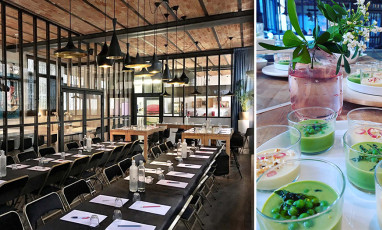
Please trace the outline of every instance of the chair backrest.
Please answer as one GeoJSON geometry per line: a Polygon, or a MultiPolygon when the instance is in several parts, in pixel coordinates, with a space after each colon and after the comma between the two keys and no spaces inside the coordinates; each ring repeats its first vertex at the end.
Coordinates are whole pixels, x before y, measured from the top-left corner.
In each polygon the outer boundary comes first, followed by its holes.
{"type": "Polygon", "coordinates": [[[62,189],[62,193],[65,199],[65,200],[68,207],[69,209],[71,205],[76,198],[84,194],[92,194],[92,190],[89,187],[85,180],[81,179],[67,186],[62,189]]]}
{"type": "Polygon", "coordinates": [[[29,203],[24,206],[24,213],[29,224],[31,229],[36,229],[37,227],[38,220],[44,216],[52,211],[57,210],[63,210],[64,208],[63,204],[58,194],[54,192],[33,201],[29,203]]]}
{"type": "Polygon", "coordinates": [[[38,146],[44,145],[45,141],[45,136],[43,135],[38,135],[38,137],[37,142],[38,146]]]}
{"type": "Polygon", "coordinates": [[[94,153],[90,158],[89,162],[86,168],[86,170],[89,170],[94,169],[99,166],[100,161],[104,154],[104,152],[97,152],[99,153],[94,153]]]}
{"type": "Polygon", "coordinates": [[[122,160],[125,156],[127,152],[129,147],[128,144],[124,144],[126,145],[123,145],[121,151],[120,149],[119,154],[118,152],[114,161],[114,163],[117,163],[122,160]]]}
{"type": "Polygon", "coordinates": [[[75,149],[79,148],[80,147],[78,143],[76,142],[71,142],[66,144],[68,150],[75,149]]]}
{"type": "Polygon", "coordinates": [[[25,150],[31,148],[33,146],[32,139],[31,137],[25,137],[24,140],[24,147],[23,149],[25,150]]]}
{"type": "Polygon", "coordinates": [[[182,208],[179,213],[171,224],[167,229],[168,230],[174,230],[177,224],[177,223],[183,214],[184,213],[191,202],[193,198],[193,197],[191,194],[182,208]]]}
{"type": "Polygon", "coordinates": [[[132,157],[131,153],[133,152],[133,149],[135,142],[131,142],[127,144],[124,148],[124,151],[123,149],[124,154],[121,159],[121,160],[127,158],[129,158],[130,155],[130,159],[132,157]]]}
{"type": "Polygon", "coordinates": [[[146,162],[146,161],[143,155],[142,154],[138,154],[134,156],[133,156],[132,160],[135,160],[136,165],[139,166],[139,161],[142,160],[145,164],[146,162]]]}
{"type": "Polygon", "coordinates": [[[101,138],[97,137],[96,137],[92,139],[93,144],[96,144],[101,143],[101,138]]]}
{"type": "Polygon", "coordinates": [[[192,195],[194,195],[203,189],[207,179],[208,179],[208,176],[205,176],[201,178],[199,182],[195,189],[193,190],[192,195]]]}
{"type": "Polygon", "coordinates": [[[170,129],[166,129],[166,131],[165,129],[163,134],[164,136],[162,137],[166,138],[169,138],[170,136],[170,129]]]}
{"type": "Polygon", "coordinates": [[[82,173],[85,169],[88,164],[90,158],[89,156],[85,156],[85,157],[78,158],[74,160],[71,166],[68,176],[71,177],[78,178],[80,177],[82,173]]]}
{"type": "Polygon", "coordinates": [[[63,181],[66,177],[70,168],[71,164],[70,162],[66,162],[64,163],[63,163],[52,166],[52,168],[51,168],[46,176],[45,181],[40,189],[39,193],[37,194],[40,194],[44,187],[47,185],[53,184],[57,185],[61,185],[63,181]]]}
{"type": "Polygon", "coordinates": [[[11,211],[0,215],[0,225],[2,230],[24,230],[24,227],[20,218],[20,217],[17,212],[13,211],[11,211]]]}
{"type": "Polygon", "coordinates": [[[96,130],[96,135],[99,134],[101,134],[101,127],[97,127],[96,130]]]}
{"type": "Polygon", "coordinates": [[[119,166],[122,171],[122,172],[126,174],[126,173],[129,169],[132,164],[132,160],[129,158],[127,158],[123,160],[118,163],[119,166]]]}
{"type": "Polygon", "coordinates": [[[16,163],[15,162],[13,157],[11,156],[7,156],[6,159],[6,164],[9,165],[16,163]]]}
{"type": "Polygon", "coordinates": [[[58,135],[56,134],[52,134],[51,137],[51,143],[53,143],[57,142],[58,138],[58,135]]]}
{"type": "Polygon", "coordinates": [[[19,161],[19,162],[23,162],[30,159],[34,159],[38,157],[34,150],[30,150],[32,151],[29,151],[21,153],[18,154],[17,157],[19,161]]]}
{"type": "Polygon", "coordinates": [[[244,145],[244,141],[243,137],[240,133],[236,132],[234,132],[230,140],[231,147],[243,147],[244,145]]]}
{"type": "Polygon", "coordinates": [[[163,143],[159,145],[159,147],[162,153],[168,152],[167,151],[168,149],[167,148],[165,144],[166,143],[163,143]]]}
{"type": "Polygon", "coordinates": [[[29,177],[27,175],[7,181],[4,183],[0,185],[0,205],[5,204],[5,203],[14,199],[20,196],[23,189],[28,181],[29,177]]]}
{"type": "Polygon", "coordinates": [[[165,143],[169,151],[170,150],[171,150],[175,148],[175,147],[171,141],[168,141],[165,143]]]}
{"type": "Polygon", "coordinates": [[[158,156],[162,153],[159,147],[160,146],[154,146],[152,149],[153,153],[157,156],[158,156]]]}
{"type": "Polygon", "coordinates": [[[51,154],[52,154],[56,153],[55,149],[52,147],[46,147],[48,148],[43,148],[39,150],[39,153],[41,157],[51,154]]]}
{"type": "MultiPolygon", "coordinates": [[[[15,141],[13,140],[8,140],[8,152],[10,152],[14,150],[15,145],[15,141]]],[[[7,143],[3,141],[1,147],[1,149],[5,151],[5,143],[7,143]]]]}
{"type": "Polygon", "coordinates": [[[254,128],[247,128],[245,135],[245,137],[253,136],[254,134],[254,128]]]}
{"type": "Polygon", "coordinates": [[[116,180],[117,178],[122,176],[123,174],[123,173],[120,167],[116,164],[113,165],[109,167],[104,169],[103,172],[109,184],[116,180]]]}
{"type": "Polygon", "coordinates": [[[122,150],[123,148],[123,146],[119,146],[115,148],[114,148],[109,155],[107,161],[104,163],[106,164],[110,162],[114,162],[115,161],[122,150]]]}

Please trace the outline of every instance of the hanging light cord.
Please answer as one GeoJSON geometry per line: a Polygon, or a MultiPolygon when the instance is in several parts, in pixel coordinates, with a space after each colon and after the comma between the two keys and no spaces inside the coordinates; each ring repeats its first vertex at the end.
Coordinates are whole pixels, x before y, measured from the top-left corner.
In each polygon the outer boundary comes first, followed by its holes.
{"type": "MultiPolygon", "coordinates": [[[[138,0],[138,15],[137,13],[138,21],[138,29],[140,25],[139,13],[140,11],[140,1],[138,0]]],[[[139,52],[139,45],[138,32],[137,35],[137,55],[139,52]]]]}
{"type": "MultiPolygon", "coordinates": [[[[177,38],[177,33],[178,19],[178,11],[176,8],[176,47],[178,47],[177,44],[178,39],[177,38]]],[[[177,69],[177,60],[176,63],[175,69],[177,69]]]]}
{"type": "Polygon", "coordinates": [[[105,43],[106,45],[106,33],[107,29],[106,28],[107,28],[106,24],[107,16],[106,11],[107,13],[107,6],[106,8],[107,4],[107,0],[105,0],[105,43]]]}
{"type": "MultiPolygon", "coordinates": [[[[143,55],[145,55],[145,49],[146,45],[145,38],[145,29],[144,31],[144,50],[143,55]]],[[[146,0],[144,0],[144,18],[146,18],[145,15],[146,11],[145,8],[146,4],[146,0]]]]}
{"type": "MultiPolygon", "coordinates": [[[[126,29],[128,29],[129,24],[128,21],[129,23],[128,17],[128,13],[129,9],[127,7],[126,14],[126,23],[127,21],[126,29]]],[[[126,36],[127,42],[128,44],[128,34],[126,31],[126,36]]],[[[129,55],[128,52],[127,55],[129,55]]]]}
{"type": "Polygon", "coordinates": [[[115,0],[114,1],[114,19],[115,17],[115,0]]]}
{"type": "Polygon", "coordinates": [[[69,1],[70,15],[70,34],[72,30],[71,27],[71,15],[72,17],[71,8],[71,0],[69,1]]]}

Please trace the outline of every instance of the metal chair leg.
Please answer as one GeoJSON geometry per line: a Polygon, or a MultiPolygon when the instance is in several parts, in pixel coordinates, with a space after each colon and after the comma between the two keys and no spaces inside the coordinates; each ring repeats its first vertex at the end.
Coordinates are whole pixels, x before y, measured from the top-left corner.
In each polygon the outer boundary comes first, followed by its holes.
{"type": "Polygon", "coordinates": [[[240,175],[241,179],[243,178],[242,174],[240,170],[240,166],[238,162],[237,156],[236,156],[234,152],[233,156],[234,154],[234,158],[236,166],[240,175]]]}

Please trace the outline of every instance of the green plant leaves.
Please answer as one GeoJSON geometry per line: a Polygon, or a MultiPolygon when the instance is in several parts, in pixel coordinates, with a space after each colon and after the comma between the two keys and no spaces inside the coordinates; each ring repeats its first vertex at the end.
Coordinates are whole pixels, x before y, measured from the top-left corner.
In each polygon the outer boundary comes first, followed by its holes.
{"type": "Polygon", "coordinates": [[[316,42],[316,44],[322,44],[328,41],[330,37],[330,33],[326,31],[327,32],[325,32],[319,36],[316,42]]]}
{"type": "MultiPolygon", "coordinates": [[[[297,53],[296,51],[296,58],[294,54],[293,57],[293,58],[292,62],[296,62],[300,63],[307,64],[311,63],[310,55],[308,50],[306,46],[304,45],[301,46],[296,49],[299,49],[297,53]],[[301,53],[300,51],[301,49],[301,53]]],[[[295,52],[293,53],[295,54],[295,52]]]]}
{"type": "Polygon", "coordinates": [[[346,10],[342,8],[342,7],[337,4],[338,5],[334,4],[336,5],[333,5],[333,8],[338,14],[343,15],[347,15],[347,14],[346,10]]]}
{"type": "Polygon", "coordinates": [[[340,56],[337,62],[336,73],[337,74],[338,74],[341,66],[341,62],[343,57],[343,55],[340,55],[340,56]]]}
{"type": "Polygon", "coordinates": [[[301,45],[302,43],[303,45],[303,41],[302,41],[290,30],[289,30],[284,33],[283,40],[284,45],[290,47],[296,47],[301,45]]]}
{"type": "Polygon", "coordinates": [[[324,4],[324,7],[326,11],[329,18],[327,19],[329,19],[333,22],[337,22],[337,16],[336,14],[330,5],[326,4],[324,4]]]}
{"type": "Polygon", "coordinates": [[[287,7],[289,15],[289,18],[292,25],[298,35],[306,41],[306,38],[305,38],[299,25],[296,9],[296,5],[294,0],[288,0],[287,7]]]}
{"type": "Polygon", "coordinates": [[[344,62],[344,66],[346,73],[350,74],[350,66],[348,61],[345,56],[344,58],[343,56],[344,62]]]}
{"type": "Polygon", "coordinates": [[[281,47],[272,45],[265,43],[259,42],[261,43],[257,43],[262,47],[269,50],[283,50],[292,48],[294,47],[281,47]]]}
{"type": "Polygon", "coordinates": [[[332,53],[328,48],[321,44],[317,44],[317,45],[319,48],[327,53],[332,54],[332,53]]]}

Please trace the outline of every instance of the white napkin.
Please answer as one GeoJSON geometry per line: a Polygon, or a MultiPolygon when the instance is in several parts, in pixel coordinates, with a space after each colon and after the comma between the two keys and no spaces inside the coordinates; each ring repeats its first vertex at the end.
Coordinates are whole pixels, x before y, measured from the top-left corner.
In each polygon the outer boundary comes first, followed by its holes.
{"type": "MultiPolygon", "coordinates": [[[[117,197],[103,195],[99,195],[96,197],[89,201],[95,203],[111,206],[115,207],[115,201],[117,197]]],[[[122,202],[122,206],[127,203],[129,199],[127,199],[121,198],[122,202]]],[[[117,204],[119,205],[120,208],[121,206],[121,204],[117,204]]]]}
{"type": "Polygon", "coordinates": [[[190,164],[186,164],[183,163],[179,164],[178,163],[177,167],[181,167],[190,168],[197,169],[201,168],[201,165],[190,164]]]}
{"type": "Polygon", "coordinates": [[[17,164],[14,164],[6,166],[8,168],[12,168],[13,165],[16,165],[16,169],[21,169],[29,167],[31,165],[17,164]]]}
{"type": "Polygon", "coordinates": [[[93,215],[97,215],[100,223],[105,219],[108,217],[103,215],[88,212],[76,210],[74,210],[72,211],[61,218],[60,218],[61,220],[71,222],[85,225],[93,227],[96,227],[96,225],[91,225],[90,222],[90,217],[93,215]],[[73,217],[77,217],[78,218],[73,218],[73,217]]]}
{"type": "Polygon", "coordinates": [[[73,155],[72,157],[79,158],[87,156],[88,155],[79,154],[75,154],[77,155],[73,155]]]}
{"type": "Polygon", "coordinates": [[[161,180],[156,183],[159,185],[163,185],[173,187],[181,188],[185,188],[188,184],[188,183],[176,181],[168,180],[161,180]]]}
{"type": "Polygon", "coordinates": [[[62,159],[58,159],[51,162],[54,163],[62,163],[71,162],[73,161],[69,160],[64,159],[66,160],[62,159]]]}
{"type": "Polygon", "coordinates": [[[168,155],[177,156],[179,154],[176,153],[170,152],[165,154],[168,155]]]}
{"type": "Polygon", "coordinates": [[[212,154],[215,152],[207,151],[196,151],[196,153],[208,154],[212,154]]]}
{"type": "MultiPolygon", "coordinates": [[[[159,165],[166,166],[167,166],[167,162],[153,161],[149,164],[159,165]]],[[[171,165],[173,164],[172,162],[171,165]]]]}
{"type": "Polygon", "coordinates": [[[50,170],[50,167],[43,167],[39,166],[35,166],[33,167],[27,168],[28,170],[39,171],[46,171],[50,170]]]}
{"type": "MultiPolygon", "coordinates": [[[[44,158],[44,163],[45,163],[55,160],[53,158],[44,158]]],[[[42,158],[34,158],[36,159],[32,159],[38,161],[42,158]]]]}
{"type": "MultiPolygon", "coordinates": [[[[52,155],[58,156],[61,156],[61,153],[56,153],[52,155]]],[[[65,156],[71,156],[73,154],[65,153],[65,156]]]]}
{"type": "Polygon", "coordinates": [[[115,149],[101,148],[99,148],[95,150],[99,151],[112,151],[115,149]]]}
{"type": "Polygon", "coordinates": [[[210,157],[208,156],[195,155],[191,155],[188,157],[195,158],[200,158],[207,159],[210,157]]]}
{"type": "Polygon", "coordinates": [[[217,150],[217,148],[207,147],[202,147],[199,149],[210,150],[217,150]]]}
{"type": "Polygon", "coordinates": [[[117,230],[126,229],[143,230],[153,230],[157,227],[156,226],[148,225],[130,221],[117,219],[118,220],[114,220],[106,229],[107,230],[117,230]]]}
{"type": "Polygon", "coordinates": [[[187,178],[191,178],[196,174],[182,172],[172,171],[168,173],[165,175],[174,176],[187,178]]]}
{"type": "Polygon", "coordinates": [[[165,215],[171,207],[171,206],[164,205],[153,203],[141,201],[137,201],[129,207],[130,209],[139,210],[137,211],[147,212],[160,215],[165,215]],[[158,206],[160,207],[157,207],[158,206]]]}

